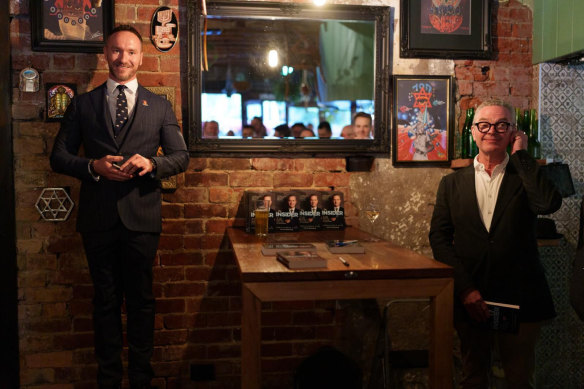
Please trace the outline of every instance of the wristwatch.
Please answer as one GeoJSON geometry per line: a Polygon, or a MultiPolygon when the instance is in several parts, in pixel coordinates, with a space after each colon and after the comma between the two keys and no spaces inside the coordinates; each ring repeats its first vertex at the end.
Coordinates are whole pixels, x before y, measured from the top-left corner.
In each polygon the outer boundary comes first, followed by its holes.
{"type": "Polygon", "coordinates": [[[92,177],[96,182],[100,180],[100,175],[95,172],[93,165],[95,161],[95,159],[90,159],[88,165],[88,171],[92,177]]]}

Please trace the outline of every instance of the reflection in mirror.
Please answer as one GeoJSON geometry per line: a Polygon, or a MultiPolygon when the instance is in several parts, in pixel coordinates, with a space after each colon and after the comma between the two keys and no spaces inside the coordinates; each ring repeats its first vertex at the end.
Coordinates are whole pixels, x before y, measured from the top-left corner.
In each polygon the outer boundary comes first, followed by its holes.
{"type": "Polygon", "coordinates": [[[189,99],[190,127],[189,146],[195,144],[194,149],[219,152],[234,145],[231,151],[252,150],[240,142],[251,144],[265,152],[279,151],[266,145],[282,143],[291,151],[341,151],[345,149],[357,154],[364,151],[385,152],[387,146],[389,114],[387,82],[389,78],[389,7],[332,6],[320,8],[305,4],[245,3],[208,3],[206,19],[198,13],[192,18],[189,48],[190,65],[201,64],[202,73],[196,65],[189,73],[189,99]],[[362,145],[358,147],[338,146],[349,140],[362,145]],[[319,146],[306,146],[306,140],[319,146]]]}
{"type": "MultiPolygon", "coordinates": [[[[219,124],[219,138],[231,133],[237,136],[246,136],[243,132],[246,123],[252,126],[254,139],[269,136],[282,137],[282,132],[274,133],[277,126],[286,125],[290,128],[292,137],[318,137],[317,130],[320,123],[330,124],[332,137],[339,137],[344,126],[351,124],[351,118],[358,112],[374,114],[374,21],[248,19],[242,16],[233,17],[210,15],[207,24],[207,46],[208,70],[202,77],[201,107],[203,126],[214,121],[219,124]]],[[[369,139],[371,134],[360,131],[357,138],[369,139]]],[[[203,137],[218,136],[203,132],[203,137]]]]}

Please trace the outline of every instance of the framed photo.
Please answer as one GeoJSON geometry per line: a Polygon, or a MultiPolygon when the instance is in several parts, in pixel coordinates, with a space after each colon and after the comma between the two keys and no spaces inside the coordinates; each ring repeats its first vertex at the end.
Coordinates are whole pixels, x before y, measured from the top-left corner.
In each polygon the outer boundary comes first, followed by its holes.
{"type": "Polygon", "coordinates": [[[32,50],[37,51],[82,52],[102,52],[105,36],[112,28],[114,17],[114,0],[78,0],[74,1],[64,0],[30,0],[30,5],[32,40],[32,50]]]}
{"type": "Polygon", "coordinates": [[[407,165],[444,166],[449,165],[451,160],[454,134],[453,127],[454,122],[453,117],[454,102],[452,84],[453,80],[451,76],[410,76],[394,75],[393,80],[393,89],[394,93],[392,133],[393,149],[392,157],[394,165],[407,165]]]}
{"type": "Polygon", "coordinates": [[[65,83],[48,83],[45,85],[46,103],[46,121],[60,121],[64,116],[65,112],[71,101],[76,94],[76,85],[65,83]]]}
{"type": "Polygon", "coordinates": [[[401,25],[400,56],[406,58],[437,58],[460,59],[491,59],[492,51],[490,16],[490,0],[401,0],[401,25]]]}

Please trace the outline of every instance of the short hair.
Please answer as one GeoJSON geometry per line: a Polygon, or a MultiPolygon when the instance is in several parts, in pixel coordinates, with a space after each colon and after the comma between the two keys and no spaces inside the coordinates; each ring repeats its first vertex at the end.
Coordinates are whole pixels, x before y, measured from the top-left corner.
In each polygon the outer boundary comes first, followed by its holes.
{"type": "Polygon", "coordinates": [[[502,99],[496,98],[489,98],[481,103],[475,110],[475,114],[473,119],[473,123],[476,123],[475,120],[479,111],[486,107],[495,106],[505,107],[508,111],[510,116],[511,124],[515,124],[515,120],[514,107],[510,104],[502,99]]]}
{"type": "Polygon", "coordinates": [[[133,26],[125,24],[121,24],[123,25],[119,25],[112,30],[110,32],[108,35],[106,40],[105,41],[107,46],[107,43],[110,37],[115,34],[122,31],[126,31],[130,32],[136,36],[139,40],[142,48],[142,37],[141,35],[133,26]]]}
{"type": "Polygon", "coordinates": [[[281,137],[288,137],[291,135],[291,131],[287,124],[283,124],[276,126],[275,129],[273,129],[279,133],[281,137]]]}
{"type": "Polygon", "coordinates": [[[317,128],[318,129],[324,128],[329,132],[331,132],[331,127],[329,122],[327,121],[324,121],[320,122],[317,128]]]}
{"type": "Polygon", "coordinates": [[[297,122],[293,124],[292,127],[300,126],[304,128],[305,128],[307,127],[303,124],[305,123],[299,122],[297,122]]]}
{"type": "Polygon", "coordinates": [[[371,125],[372,123],[372,117],[370,114],[363,112],[357,112],[354,116],[352,122],[352,124],[354,124],[357,118],[361,117],[369,119],[371,125]]]}

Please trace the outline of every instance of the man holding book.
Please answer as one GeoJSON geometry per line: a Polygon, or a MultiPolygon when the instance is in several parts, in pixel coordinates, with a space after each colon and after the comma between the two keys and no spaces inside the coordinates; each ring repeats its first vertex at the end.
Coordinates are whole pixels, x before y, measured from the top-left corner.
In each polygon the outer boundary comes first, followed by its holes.
{"type": "Polygon", "coordinates": [[[551,295],[538,254],[535,226],[537,215],[553,213],[561,207],[561,196],[551,182],[544,177],[536,162],[527,152],[527,135],[515,128],[513,108],[500,100],[491,99],[478,106],[473,122],[472,134],[479,150],[473,165],[459,170],[443,178],[438,189],[429,237],[435,259],[454,267],[455,283],[454,323],[460,339],[463,364],[462,388],[489,388],[491,349],[497,343],[509,388],[533,388],[535,359],[534,351],[542,322],[556,315],[551,295]],[[496,332],[487,325],[492,321],[486,301],[519,306],[518,318],[520,323],[518,333],[496,332]],[[508,146],[511,156],[506,152],[508,146]]]}

